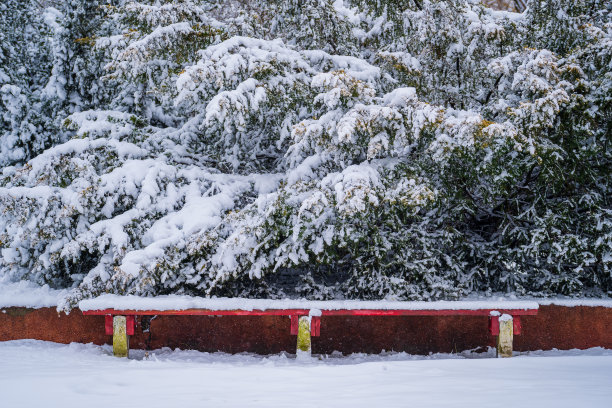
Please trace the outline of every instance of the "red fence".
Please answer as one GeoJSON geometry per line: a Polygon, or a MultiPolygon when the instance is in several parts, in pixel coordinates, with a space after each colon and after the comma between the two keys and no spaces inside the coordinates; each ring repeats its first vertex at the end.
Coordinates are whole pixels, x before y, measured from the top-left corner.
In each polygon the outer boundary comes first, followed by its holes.
{"type": "MultiPolygon", "coordinates": [[[[323,316],[320,336],[312,339],[313,353],[354,352],[378,353],[383,350],[403,351],[417,354],[460,351],[493,345],[493,338],[487,332],[488,316],[323,316]]],[[[290,320],[287,316],[158,316],[150,321],[150,330],[143,333],[141,321],[130,341],[131,348],[158,348],[165,347],[236,353],[246,351],[264,354],[295,351],[295,337],[289,334],[290,320]]],[[[519,351],[557,348],[562,349],[600,347],[612,348],[612,308],[596,307],[567,307],[551,305],[541,306],[536,316],[525,316],[522,320],[522,335],[514,337],[514,349],[519,351]]],[[[84,316],[78,309],[67,315],[63,313],[58,314],[54,308],[33,309],[19,308],[2,308],[0,315],[0,341],[29,338],[65,343],[76,342],[102,344],[111,342],[111,337],[104,333],[104,316],[84,316]]]]}

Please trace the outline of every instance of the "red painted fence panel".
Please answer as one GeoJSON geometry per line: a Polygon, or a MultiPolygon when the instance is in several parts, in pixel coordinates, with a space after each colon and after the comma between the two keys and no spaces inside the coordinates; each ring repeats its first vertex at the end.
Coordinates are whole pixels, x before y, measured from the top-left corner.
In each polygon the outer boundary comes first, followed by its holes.
{"type": "MultiPolygon", "coordinates": [[[[375,353],[392,350],[418,354],[433,352],[451,352],[493,346],[495,339],[486,331],[488,316],[322,316],[323,336],[313,338],[313,353],[354,352],[375,353]]],[[[229,316],[219,317],[205,316],[159,316],[152,320],[144,332],[138,324],[130,341],[131,347],[137,349],[155,349],[164,347],[235,353],[252,352],[264,354],[295,351],[295,337],[290,334],[290,320],[285,316],[229,316]]],[[[514,346],[516,351],[599,347],[612,348],[612,308],[583,306],[573,307],[541,305],[536,316],[521,317],[521,335],[514,338],[514,346]]],[[[0,341],[23,339],[35,339],[64,343],[77,342],[81,343],[110,344],[113,338],[105,334],[105,316],[87,316],[77,309],[68,314],[49,308],[35,309],[11,307],[0,309],[0,341]]]]}

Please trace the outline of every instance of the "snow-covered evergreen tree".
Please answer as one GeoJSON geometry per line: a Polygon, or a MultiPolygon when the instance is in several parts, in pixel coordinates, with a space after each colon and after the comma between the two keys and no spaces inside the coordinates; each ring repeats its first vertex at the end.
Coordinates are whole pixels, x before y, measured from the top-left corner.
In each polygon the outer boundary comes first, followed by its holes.
{"type": "Polygon", "coordinates": [[[45,11],[35,0],[7,0],[0,3],[0,165],[23,163],[51,145],[53,139],[57,137],[57,128],[50,126],[48,122],[53,113],[53,102],[46,98],[44,92],[51,69],[51,40],[53,36],[53,9],[45,11]]]}
{"type": "MultiPolygon", "coordinates": [[[[533,0],[523,14],[493,10],[473,0],[279,1],[144,1],[136,2],[63,2],[56,16],[56,34],[44,46],[55,50],[45,69],[52,72],[44,93],[62,101],[53,118],[72,139],[41,152],[24,166],[5,167],[0,182],[0,274],[73,289],[65,305],[105,292],[150,295],[171,293],[266,297],[433,299],[456,298],[474,292],[506,291],[521,294],[609,294],[612,288],[611,124],[612,7],[606,1],[533,0]]],[[[2,34],[3,78],[8,77],[6,34],[2,34]]],[[[13,122],[20,126],[27,121],[15,116],[13,122]]]]}

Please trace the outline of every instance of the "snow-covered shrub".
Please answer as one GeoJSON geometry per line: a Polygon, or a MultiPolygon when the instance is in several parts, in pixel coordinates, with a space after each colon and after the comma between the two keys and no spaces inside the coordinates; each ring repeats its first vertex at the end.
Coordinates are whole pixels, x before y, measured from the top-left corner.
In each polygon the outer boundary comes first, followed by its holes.
{"type": "MultiPolygon", "coordinates": [[[[612,11],[606,2],[533,1],[523,14],[492,10],[473,0],[368,1],[120,1],[98,7],[92,2],[71,8],[64,16],[91,12],[94,25],[79,36],[61,24],[53,48],[75,36],[66,58],[55,57],[48,89],[72,95],[53,119],[72,140],[49,148],[23,166],[5,167],[0,182],[0,274],[73,289],[65,305],[106,292],[148,295],[182,293],[212,296],[427,299],[454,298],[474,292],[513,291],[522,294],[603,294],[612,290],[612,213],[610,204],[612,11]]],[[[15,112],[30,111],[28,98],[9,85],[15,112]]],[[[13,123],[21,126],[26,121],[12,115],[13,123]]]]}
{"type": "Polygon", "coordinates": [[[53,9],[46,12],[34,0],[7,0],[0,3],[0,165],[22,163],[39,153],[52,144],[53,139],[58,137],[56,127],[49,123],[53,114],[53,101],[46,98],[44,89],[47,85],[52,66],[51,55],[51,42],[53,27],[53,9]]]}

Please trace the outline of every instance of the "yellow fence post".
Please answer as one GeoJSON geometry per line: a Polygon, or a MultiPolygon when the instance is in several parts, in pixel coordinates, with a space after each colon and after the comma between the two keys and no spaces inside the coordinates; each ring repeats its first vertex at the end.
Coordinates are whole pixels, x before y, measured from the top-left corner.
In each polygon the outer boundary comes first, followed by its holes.
{"type": "Polygon", "coordinates": [[[126,316],[113,316],[113,354],[118,357],[128,357],[129,349],[129,336],[127,335],[127,331],[126,316]]]}
{"type": "Polygon", "coordinates": [[[499,317],[499,334],[497,340],[497,357],[512,357],[513,349],[513,320],[512,315],[504,314],[499,317]]]}
{"type": "Polygon", "coordinates": [[[297,347],[297,355],[307,356],[311,356],[311,328],[310,330],[311,318],[308,316],[300,316],[298,324],[297,347]]]}

